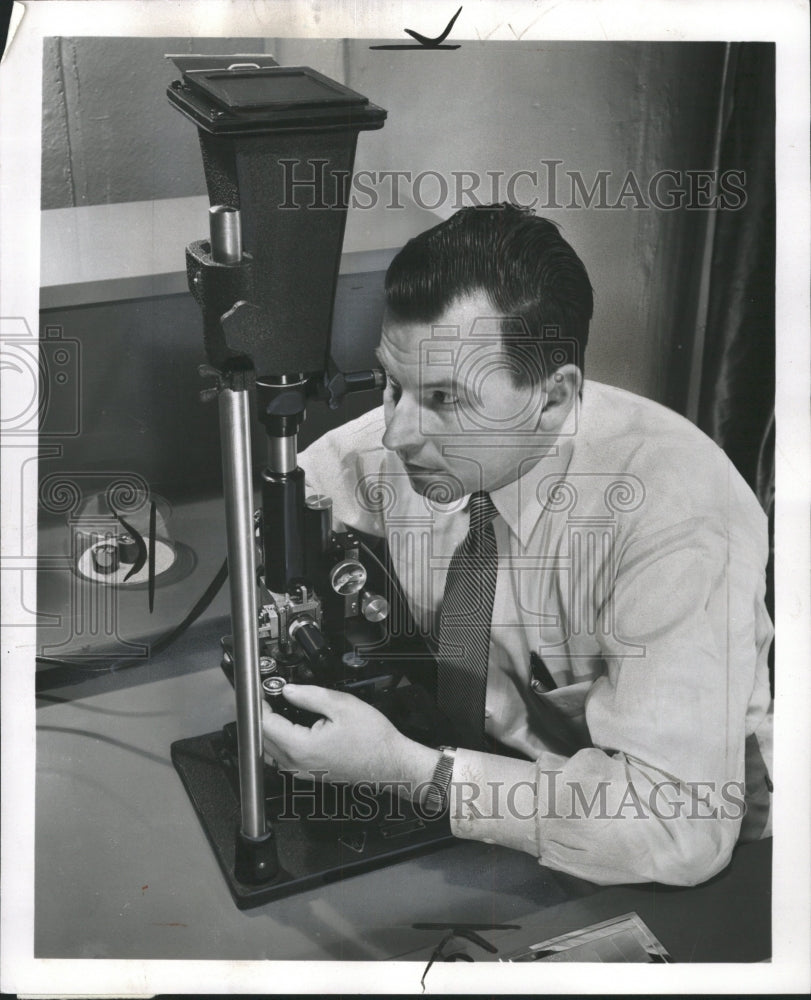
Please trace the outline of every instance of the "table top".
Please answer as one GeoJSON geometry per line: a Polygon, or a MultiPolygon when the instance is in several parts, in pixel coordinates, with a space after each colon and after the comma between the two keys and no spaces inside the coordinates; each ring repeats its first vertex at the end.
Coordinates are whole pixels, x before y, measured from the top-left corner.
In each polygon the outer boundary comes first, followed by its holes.
{"type": "Polygon", "coordinates": [[[45,958],[426,960],[444,933],[413,924],[458,922],[517,925],[521,929],[483,933],[502,953],[635,910],[677,962],[760,961],[770,956],[771,841],[739,846],[728,869],[699,888],[674,888],[655,885],[600,887],[543,867],[525,853],[463,840],[421,856],[245,911],[237,910],[170,758],[170,744],[177,739],[216,730],[233,717],[233,692],[219,669],[218,639],[228,624],[218,619],[200,624],[148,664],[41,694],[38,701],[35,956],[45,958]]]}

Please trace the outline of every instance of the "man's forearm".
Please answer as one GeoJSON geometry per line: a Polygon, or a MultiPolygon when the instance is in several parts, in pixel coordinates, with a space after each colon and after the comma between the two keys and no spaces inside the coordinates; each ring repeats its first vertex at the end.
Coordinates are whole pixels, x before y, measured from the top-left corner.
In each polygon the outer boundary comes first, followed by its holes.
{"type": "Polygon", "coordinates": [[[686,885],[702,882],[724,867],[734,846],[744,809],[742,783],[730,781],[720,788],[713,782],[679,782],[643,765],[633,764],[622,754],[612,756],[591,748],[569,758],[549,753],[536,763],[465,750],[457,751],[450,797],[451,830],[455,836],[499,844],[535,855],[545,865],[600,884],[650,881],[686,885]]]}
{"type": "Polygon", "coordinates": [[[538,856],[539,852],[537,829],[538,799],[537,765],[533,762],[460,749],[456,754],[449,798],[451,830],[455,836],[466,839],[476,839],[488,843],[497,843],[538,856]]]}

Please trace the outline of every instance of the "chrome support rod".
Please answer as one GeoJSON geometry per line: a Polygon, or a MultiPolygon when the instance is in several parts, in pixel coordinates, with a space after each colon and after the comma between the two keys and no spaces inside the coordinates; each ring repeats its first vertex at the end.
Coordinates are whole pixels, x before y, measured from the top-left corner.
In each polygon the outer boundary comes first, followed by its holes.
{"type": "Polygon", "coordinates": [[[261,695],[257,625],[256,558],[253,512],[249,391],[224,388],[219,393],[219,402],[232,624],[234,648],[234,683],[236,699],[238,751],[242,834],[253,839],[263,837],[267,830],[264,795],[262,730],[261,725],[261,695]]]}
{"type": "Polygon", "coordinates": [[[212,254],[213,259],[218,263],[230,265],[240,264],[242,257],[241,222],[239,210],[228,206],[217,205],[209,208],[209,220],[212,254]]]}

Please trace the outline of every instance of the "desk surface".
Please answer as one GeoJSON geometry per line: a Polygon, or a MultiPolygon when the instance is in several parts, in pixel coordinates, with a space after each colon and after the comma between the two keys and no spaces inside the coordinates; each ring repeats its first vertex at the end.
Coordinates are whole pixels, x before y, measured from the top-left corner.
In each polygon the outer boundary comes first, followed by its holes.
{"type": "Polygon", "coordinates": [[[413,929],[414,922],[518,923],[522,930],[485,934],[502,952],[635,910],[677,961],[760,961],[770,956],[771,841],[739,847],[729,868],[705,885],[690,889],[643,886],[600,887],[541,867],[526,854],[463,840],[435,852],[247,911],[237,910],[171,761],[169,751],[172,741],[216,729],[233,716],[231,690],[217,666],[220,622],[201,625],[147,666],[44,695],[38,702],[35,956],[44,958],[299,959],[366,960],[406,958],[425,961],[441,935],[437,931],[413,929]]]}

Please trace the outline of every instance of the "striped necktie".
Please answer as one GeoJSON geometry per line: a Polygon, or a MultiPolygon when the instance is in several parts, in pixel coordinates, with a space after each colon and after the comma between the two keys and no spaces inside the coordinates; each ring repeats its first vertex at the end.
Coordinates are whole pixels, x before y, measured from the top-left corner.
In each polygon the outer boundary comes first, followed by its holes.
{"type": "Polygon", "coordinates": [[[484,719],[491,624],[497,574],[497,545],[492,521],[498,513],[487,493],[478,492],[471,495],[468,507],[470,518],[468,534],[454,552],[448,571],[440,618],[439,650],[437,656],[437,705],[455,725],[469,750],[485,748],[484,719]]]}

